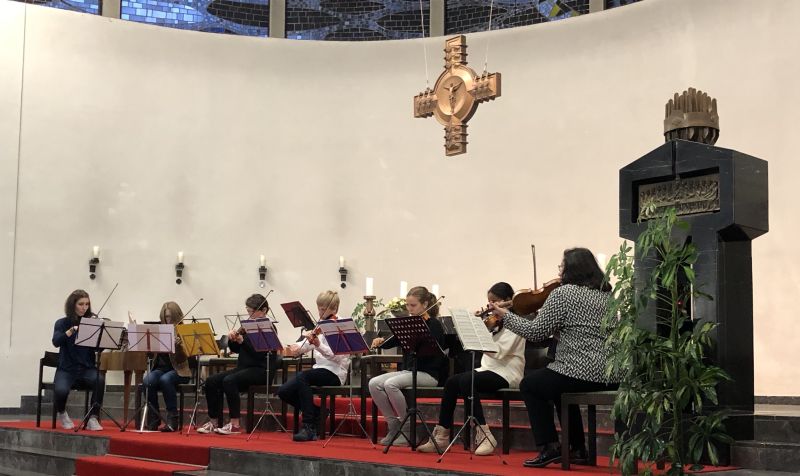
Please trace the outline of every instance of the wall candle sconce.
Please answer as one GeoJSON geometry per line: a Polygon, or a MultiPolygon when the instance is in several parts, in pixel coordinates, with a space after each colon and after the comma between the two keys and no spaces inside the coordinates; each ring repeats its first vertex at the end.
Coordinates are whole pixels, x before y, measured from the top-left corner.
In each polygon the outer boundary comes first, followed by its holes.
{"type": "Polygon", "coordinates": [[[92,281],[96,278],[96,272],[97,266],[100,262],[99,257],[99,246],[95,245],[92,250],[92,257],[89,261],[89,272],[90,272],[89,276],[92,281]]]}
{"type": "Polygon", "coordinates": [[[345,261],[343,256],[339,256],[339,271],[341,282],[340,286],[342,289],[346,288],[346,280],[348,272],[344,265],[345,265],[345,261]]]}
{"type": "Polygon", "coordinates": [[[177,264],[175,265],[176,279],[176,284],[180,285],[182,283],[182,279],[183,271],[185,267],[184,262],[183,264],[184,255],[183,251],[179,251],[177,257],[177,264]]]}
{"type": "Polygon", "coordinates": [[[260,257],[260,264],[258,269],[259,277],[259,287],[265,288],[265,281],[267,272],[266,261],[265,255],[261,254],[260,257]]]}

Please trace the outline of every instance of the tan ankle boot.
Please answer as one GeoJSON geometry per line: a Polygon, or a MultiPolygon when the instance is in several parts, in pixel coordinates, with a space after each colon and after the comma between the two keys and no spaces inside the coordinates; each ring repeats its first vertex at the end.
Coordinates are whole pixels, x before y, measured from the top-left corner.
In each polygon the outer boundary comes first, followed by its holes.
{"type": "Polygon", "coordinates": [[[439,448],[439,452],[443,451],[450,444],[450,430],[438,425],[436,425],[433,430],[433,437],[424,444],[418,447],[416,451],[430,453],[437,452],[436,446],[434,444],[434,439],[439,448]]]}
{"type": "Polygon", "coordinates": [[[475,434],[476,443],[477,447],[475,451],[475,455],[480,456],[492,455],[497,447],[497,442],[491,432],[488,425],[480,425],[480,429],[476,429],[475,434]]]}

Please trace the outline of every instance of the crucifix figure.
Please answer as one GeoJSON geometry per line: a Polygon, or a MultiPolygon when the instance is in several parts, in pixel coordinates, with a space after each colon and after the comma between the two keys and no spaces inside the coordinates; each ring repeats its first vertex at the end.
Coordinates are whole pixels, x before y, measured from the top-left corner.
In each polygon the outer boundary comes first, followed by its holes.
{"type": "Polygon", "coordinates": [[[501,73],[485,73],[479,75],[467,66],[466,40],[463,34],[446,40],[444,70],[437,80],[433,89],[428,88],[414,97],[414,117],[423,118],[434,115],[439,123],[445,126],[445,155],[450,156],[466,153],[467,122],[475,112],[479,103],[495,99],[501,95],[501,73]]]}

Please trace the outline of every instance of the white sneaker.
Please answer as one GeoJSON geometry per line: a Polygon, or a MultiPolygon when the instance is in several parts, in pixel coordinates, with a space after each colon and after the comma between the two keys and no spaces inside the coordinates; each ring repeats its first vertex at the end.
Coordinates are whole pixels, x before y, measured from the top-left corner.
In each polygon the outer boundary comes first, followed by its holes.
{"type": "Polygon", "coordinates": [[[240,426],[233,424],[229,422],[221,428],[216,429],[216,433],[223,435],[241,434],[241,430],[240,426]]]}
{"type": "Polygon", "coordinates": [[[101,431],[104,429],[103,428],[99,423],[96,417],[92,416],[93,417],[90,417],[87,423],[85,428],[90,431],[101,431]]]}
{"type": "Polygon", "coordinates": [[[68,415],[66,411],[57,414],[57,419],[61,427],[62,428],[67,430],[74,429],[74,423],[68,415]]]}
{"type": "Polygon", "coordinates": [[[203,434],[207,434],[214,433],[217,428],[215,424],[211,421],[208,421],[202,426],[196,429],[197,433],[203,434]]]}
{"type": "Polygon", "coordinates": [[[494,454],[497,442],[490,429],[488,425],[481,425],[480,429],[476,429],[475,434],[475,438],[476,446],[475,455],[480,456],[485,456],[494,454]]]}

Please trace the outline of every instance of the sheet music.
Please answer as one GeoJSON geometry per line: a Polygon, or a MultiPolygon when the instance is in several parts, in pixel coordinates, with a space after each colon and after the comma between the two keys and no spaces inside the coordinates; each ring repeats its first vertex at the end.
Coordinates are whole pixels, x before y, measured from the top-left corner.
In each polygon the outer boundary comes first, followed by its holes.
{"type": "Polygon", "coordinates": [[[498,353],[500,349],[497,343],[493,340],[492,335],[486,327],[481,319],[476,317],[471,313],[465,309],[450,309],[456,330],[464,350],[479,351],[486,353],[498,353]]]}
{"type": "Polygon", "coordinates": [[[129,351],[136,351],[162,353],[175,353],[175,327],[171,324],[128,324],[128,331],[129,351]]]}
{"type": "Polygon", "coordinates": [[[257,319],[250,319],[241,321],[241,324],[248,336],[253,347],[257,351],[264,351],[283,350],[283,346],[278,338],[276,329],[273,322],[268,318],[261,318],[257,319]]]}
{"type": "Polygon", "coordinates": [[[80,322],[76,339],[76,345],[87,347],[95,347],[103,349],[119,349],[122,341],[122,336],[125,329],[125,322],[109,321],[99,318],[83,318],[80,322]]]}
{"type": "Polygon", "coordinates": [[[335,320],[325,320],[317,321],[321,331],[325,336],[327,342],[332,351],[337,355],[362,352],[367,352],[369,349],[353,319],[339,319],[335,320]]]}

